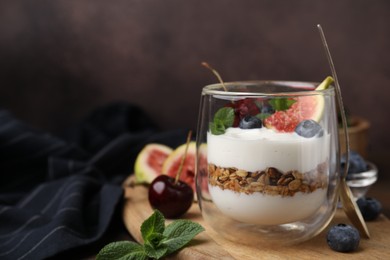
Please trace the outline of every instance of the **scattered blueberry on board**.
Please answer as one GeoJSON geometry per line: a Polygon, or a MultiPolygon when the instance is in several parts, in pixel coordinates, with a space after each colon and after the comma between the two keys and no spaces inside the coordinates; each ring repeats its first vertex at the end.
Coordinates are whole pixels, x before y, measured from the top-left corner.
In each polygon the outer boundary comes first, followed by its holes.
{"type": "MultiPolygon", "coordinates": [[[[368,167],[367,163],[366,162],[362,157],[361,155],[354,151],[350,151],[349,160],[349,164],[348,173],[359,173],[367,171],[368,167]]],[[[344,172],[344,168],[346,164],[346,157],[345,153],[342,157],[340,162],[341,166],[341,170],[342,174],[344,172]]]]}
{"type": "Polygon", "coordinates": [[[261,128],[262,126],[262,121],[258,118],[256,116],[252,116],[248,115],[241,119],[239,126],[242,129],[248,129],[261,128]]]}
{"type": "Polygon", "coordinates": [[[330,229],[327,234],[327,242],[330,248],[338,252],[350,252],[355,250],[358,248],[360,240],[360,236],[358,230],[355,228],[349,225],[345,224],[339,224],[330,228],[330,229]]]}
{"type": "Polygon", "coordinates": [[[312,120],[304,120],[298,124],[295,129],[295,132],[299,135],[306,138],[319,137],[323,136],[323,129],[316,121],[312,120]]]}
{"type": "Polygon", "coordinates": [[[381,203],[377,200],[373,198],[369,198],[362,197],[357,200],[357,204],[361,212],[364,219],[364,220],[369,221],[375,220],[380,214],[382,209],[382,207],[381,203]]]}

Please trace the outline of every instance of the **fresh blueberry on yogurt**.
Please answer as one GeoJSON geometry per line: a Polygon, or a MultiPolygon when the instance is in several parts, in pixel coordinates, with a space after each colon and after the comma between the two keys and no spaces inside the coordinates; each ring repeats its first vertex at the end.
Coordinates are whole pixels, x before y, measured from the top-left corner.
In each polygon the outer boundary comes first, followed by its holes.
{"type": "Polygon", "coordinates": [[[261,112],[263,114],[271,114],[275,113],[275,112],[274,108],[270,105],[264,105],[263,107],[262,105],[261,112]]]}
{"type": "Polygon", "coordinates": [[[338,252],[350,252],[355,250],[358,248],[360,240],[360,236],[358,230],[355,228],[349,225],[343,224],[338,224],[338,225],[331,227],[327,234],[327,242],[330,248],[338,252]]]}
{"type": "Polygon", "coordinates": [[[248,115],[241,119],[239,126],[242,129],[248,129],[261,128],[262,126],[262,121],[258,118],[256,116],[252,116],[248,115]]]}
{"type": "Polygon", "coordinates": [[[295,132],[299,135],[305,138],[319,137],[323,136],[323,129],[316,121],[312,120],[305,120],[301,122],[300,122],[295,129],[295,132]]]}

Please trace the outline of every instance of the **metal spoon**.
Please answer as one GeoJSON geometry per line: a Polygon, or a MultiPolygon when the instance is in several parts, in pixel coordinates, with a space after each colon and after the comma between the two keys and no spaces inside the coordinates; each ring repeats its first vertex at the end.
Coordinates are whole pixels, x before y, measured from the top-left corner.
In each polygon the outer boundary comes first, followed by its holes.
{"type": "Polygon", "coordinates": [[[345,212],[347,216],[354,226],[359,230],[361,234],[367,238],[371,237],[370,236],[368,229],[359,209],[354,199],[351,191],[349,187],[346,182],[346,177],[348,173],[350,148],[349,145],[349,135],[348,137],[346,118],[343,104],[340,87],[332,58],[326,40],[324,33],[320,24],[317,25],[321,38],[334,80],[335,84],[336,97],[338,102],[343,126],[343,130],[345,138],[346,148],[346,162],[343,175],[342,174],[341,180],[339,194],[340,192],[340,198],[345,212]]]}

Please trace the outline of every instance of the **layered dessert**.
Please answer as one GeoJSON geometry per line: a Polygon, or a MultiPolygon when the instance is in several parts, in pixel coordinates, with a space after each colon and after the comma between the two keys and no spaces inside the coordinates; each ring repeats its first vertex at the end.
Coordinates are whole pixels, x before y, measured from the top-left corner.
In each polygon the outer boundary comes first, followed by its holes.
{"type": "Polygon", "coordinates": [[[320,97],[308,97],[291,99],[287,108],[279,111],[276,106],[269,108],[267,112],[272,111],[266,117],[261,115],[265,106],[273,105],[270,101],[260,103],[249,99],[234,103],[233,105],[250,107],[254,103],[257,107],[245,109],[253,114],[240,115],[240,111],[229,105],[217,111],[207,136],[207,148],[209,191],[212,201],[221,212],[227,216],[240,222],[264,225],[278,225],[303,220],[311,216],[317,212],[326,199],[329,171],[330,134],[324,130],[320,123],[322,112],[323,100],[320,97]],[[311,113],[296,116],[295,110],[306,111],[311,113]]]}
{"type": "Polygon", "coordinates": [[[318,138],[303,138],[294,133],[278,133],[266,128],[252,129],[228,128],[224,134],[218,135],[208,134],[209,191],[214,203],[223,213],[232,218],[243,222],[266,225],[287,223],[301,220],[313,214],[320,206],[325,199],[328,173],[327,160],[329,149],[329,134],[318,138]]]}

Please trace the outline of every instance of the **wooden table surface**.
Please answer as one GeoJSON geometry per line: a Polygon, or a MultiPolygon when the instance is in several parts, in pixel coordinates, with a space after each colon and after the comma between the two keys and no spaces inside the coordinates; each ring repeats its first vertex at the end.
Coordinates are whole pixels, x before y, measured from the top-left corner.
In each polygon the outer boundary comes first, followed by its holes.
{"type": "MultiPolygon", "coordinates": [[[[123,222],[122,217],[122,209],[118,209],[115,215],[111,225],[109,229],[99,241],[90,245],[65,252],[58,255],[52,259],[95,259],[96,255],[103,246],[111,242],[118,241],[126,240],[130,240],[135,241],[134,237],[128,232],[123,222]]],[[[381,168],[378,182],[373,185],[369,191],[367,195],[377,199],[382,203],[383,213],[386,217],[390,217],[390,174],[388,177],[384,168],[381,168]]],[[[350,254],[341,254],[347,257],[351,257],[350,254]]],[[[390,245],[390,237],[388,237],[389,243],[390,245]]]]}
{"type": "MultiPolygon", "coordinates": [[[[281,247],[281,246],[272,247],[261,245],[257,247],[251,247],[231,242],[223,238],[214,231],[203,220],[200,213],[198,205],[194,203],[190,210],[183,217],[199,223],[205,227],[206,231],[200,234],[191,242],[189,246],[167,258],[176,260],[187,259],[243,259],[254,260],[263,257],[267,259],[347,259],[351,257],[355,259],[366,259],[370,258],[381,259],[385,259],[390,256],[390,221],[383,215],[376,220],[371,222],[366,222],[371,234],[371,239],[361,239],[359,247],[357,251],[346,254],[333,251],[328,246],[326,242],[326,233],[330,226],[340,223],[351,224],[344,213],[340,208],[328,228],[316,237],[298,245],[281,247]]],[[[139,228],[143,221],[153,213],[147,198],[147,188],[143,186],[137,186],[130,188],[126,188],[123,215],[125,225],[137,242],[143,242],[139,228]]]]}

